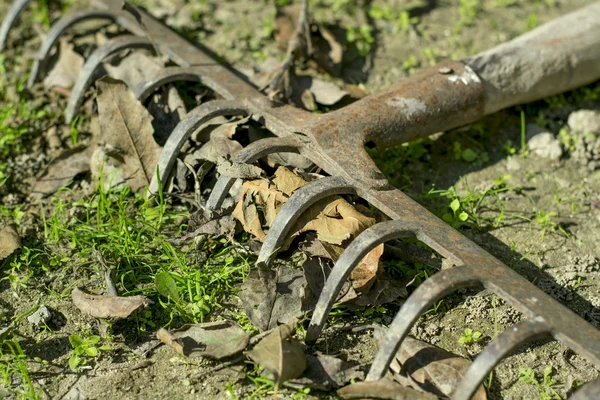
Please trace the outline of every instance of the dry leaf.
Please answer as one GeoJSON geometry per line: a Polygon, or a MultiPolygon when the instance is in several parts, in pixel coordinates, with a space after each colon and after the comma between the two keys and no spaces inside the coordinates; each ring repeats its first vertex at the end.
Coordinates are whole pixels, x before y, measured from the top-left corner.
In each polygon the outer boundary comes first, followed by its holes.
{"type": "Polygon", "coordinates": [[[32,189],[32,197],[40,199],[51,195],[71,182],[76,175],[90,171],[90,159],[96,148],[94,145],[86,148],[82,146],[66,150],[49,164],[41,176],[37,178],[32,189]]]}
{"type": "Polygon", "coordinates": [[[351,272],[350,279],[354,288],[358,290],[366,291],[371,287],[379,270],[379,261],[384,251],[384,244],[380,244],[372,250],[364,257],[356,268],[351,272]]]}
{"type": "Polygon", "coordinates": [[[124,161],[122,165],[123,177],[130,188],[136,191],[148,186],[156,172],[157,161],[161,150],[153,138],[152,116],[136,98],[132,91],[124,82],[108,77],[104,77],[96,83],[98,109],[101,135],[106,142],[119,151],[124,161]]]}
{"type": "MultiPolygon", "coordinates": [[[[413,338],[408,336],[403,342],[395,360],[390,367],[395,375],[409,376],[414,388],[441,396],[451,396],[471,364],[469,360],[422,341],[413,338]]],[[[472,400],[487,400],[487,395],[485,389],[482,384],[473,397],[472,400]]],[[[382,328],[374,331],[377,343],[381,341],[385,332],[382,328]]]]}
{"type": "Polygon", "coordinates": [[[235,323],[227,321],[218,321],[206,323],[190,325],[185,325],[178,329],[170,332],[162,328],[157,332],[157,336],[161,341],[174,349],[179,353],[189,358],[204,357],[208,357],[216,359],[221,359],[232,356],[244,350],[249,342],[249,335],[235,323]]]}
{"type": "Polygon", "coordinates": [[[58,60],[46,77],[44,78],[43,83],[45,88],[62,87],[60,88],[71,89],[78,77],[84,64],[84,58],[73,50],[74,46],[64,39],[60,41],[58,60]]]}
{"type": "Polygon", "coordinates": [[[217,171],[220,175],[231,178],[244,179],[254,179],[258,178],[263,174],[263,170],[260,168],[251,164],[241,163],[236,163],[230,160],[223,157],[220,157],[217,163],[217,171]]]}
{"type": "Polygon", "coordinates": [[[246,353],[249,358],[267,371],[274,375],[274,379],[278,385],[285,381],[296,378],[302,375],[307,365],[306,357],[304,347],[300,341],[292,337],[295,327],[287,324],[278,327],[270,334],[264,338],[250,351],[246,353]]]}
{"type": "Polygon", "coordinates": [[[160,57],[156,57],[150,56],[140,51],[135,51],[130,54],[121,60],[117,66],[112,65],[108,63],[102,64],[109,76],[117,80],[123,81],[127,86],[133,90],[141,83],[152,79],[158,75],[164,67],[164,60],[160,57]]]}
{"type": "Polygon", "coordinates": [[[438,397],[430,394],[417,392],[413,389],[405,387],[391,380],[384,378],[376,381],[361,382],[349,385],[337,391],[337,394],[344,399],[372,399],[395,400],[437,400],[438,397]]]}
{"type": "Polygon", "coordinates": [[[295,234],[310,231],[315,231],[319,240],[329,243],[338,245],[342,245],[344,241],[355,236],[375,223],[375,219],[364,215],[344,199],[340,197],[333,197],[317,203],[309,208],[298,220],[296,224],[295,234]]]}
{"type": "Polygon", "coordinates": [[[97,318],[109,318],[115,320],[126,318],[138,309],[143,308],[153,302],[145,296],[131,296],[127,297],[111,296],[93,295],[85,293],[76,287],[72,292],[72,298],[74,305],[84,313],[97,318]]]}
{"type": "Polygon", "coordinates": [[[365,371],[359,365],[347,362],[339,358],[327,355],[319,355],[317,356],[307,355],[307,368],[302,377],[286,382],[286,386],[299,389],[308,387],[320,390],[328,391],[337,389],[343,386],[352,380],[362,380],[365,376],[365,371]]]}
{"type": "Polygon", "coordinates": [[[21,241],[19,236],[16,230],[16,226],[11,224],[6,226],[0,230],[0,260],[4,259],[11,255],[13,252],[21,247],[21,241]]]}
{"type": "Polygon", "coordinates": [[[274,175],[273,182],[278,190],[282,192],[289,197],[298,189],[306,184],[306,181],[300,176],[294,173],[287,168],[283,167],[279,167],[276,171],[274,175]]]}
{"type": "Polygon", "coordinates": [[[255,326],[264,331],[277,327],[281,323],[289,323],[304,314],[313,304],[315,299],[310,290],[302,270],[293,269],[282,265],[276,271],[261,265],[249,272],[248,277],[244,283],[240,285],[239,297],[249,319],[255,326]]]}
{"type": "Polygon", "coordinates": [[[328,106],[334,105],[343,99],[349,93],[334,84],[327,82],[308,76],[297,76],[297,83],[301,89],[301,91],[308,90],[314,95],[314,99],[317,103],[328,106]]]}
{"type": "Polygon", "coordinates": [[[333,76],[340,76],[342,67],[343,47],[337,40],[331,31],[322,25],[318,25],[318,29],[320,36],[313,36],[313,57],[316,66],[333,76]]]}

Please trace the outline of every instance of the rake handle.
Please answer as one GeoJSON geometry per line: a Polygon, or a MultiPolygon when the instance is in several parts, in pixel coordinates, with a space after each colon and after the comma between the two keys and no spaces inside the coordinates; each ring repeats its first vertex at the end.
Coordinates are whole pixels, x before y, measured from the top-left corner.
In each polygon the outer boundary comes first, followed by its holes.
{"type": "Polygon", "coordinates": [[[459,62],[445,61],[432,68],[428,68],[390,87],[323,117],[312,127],[312,131],[320,135],[325,146],[334,143],[337,135],[353,136],[352,141],[364,143],[373,142],[379,147],[388,147],[471,123],[486,115],[510,106],[529,102],[576,88],[600,79],[600,1],[590,5],[539,27],[508,42],[459,62]]]}

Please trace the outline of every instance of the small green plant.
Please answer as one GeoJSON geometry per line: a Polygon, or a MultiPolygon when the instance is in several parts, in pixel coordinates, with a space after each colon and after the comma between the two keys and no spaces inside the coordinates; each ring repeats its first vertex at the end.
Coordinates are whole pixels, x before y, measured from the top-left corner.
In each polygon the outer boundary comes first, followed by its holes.
{"type": "Polygon", "coordinates": [[[81,336],[74,334],[69,336],[69,341],[74,350],[69,360],[69,367],[75,372],[79,367],[88,363],[90,359],[98,356],[101,349],[102,350],[107,351],[113,349],[108,346],[102,346],[98,347],[96,346],[100,341],[102,337],[95,335],[90,336],[84,340],[81,336]]]}
{"type": "Polygon", "coordinates": [[[466,328],[464,331],[463,335],[459,338],[458,342],[464,345],[465,346],[469,346],[478,343],[482,340],[482,333],[478,331],[474,331],[470,328],[466,328]]]}
{"type": "Polygon", "coordinates": [[[410,75],[414,73],[416,69],[419,65],[419,63],[415,57],[414,55],[410,55],[402,64],[402,69],[410,75]]]}
{"type": "Polygon", "coordinates": [[[567,128],[561,128],[558,135],[559,139],[564,146],[571,152],[575,150],[575,148],[577,141],[577,137],[571,134],[567,128]]]}
{"type": "Polygon", "coordinates": [[[376,41],[372,35],[372,28],[367,25],[363,25],[357,28],[355,27],[349,27],[346,31],[346,39],[349,43],[353,43],[356,47],[360,55],[364,57],[370,52],[372,44],[376,41]]]}
{"type": "Polygon", "coordinates": [[[515,154],[516,154],[517,150],[514,146],[512,141],[509,138],[503,145],[503,149],[506,154],[506,155],[511,156],[515,154]]]}
{"type": "Polygon", "coordinates": [[[411,17],[409,12],[405,10],[400,13],[400,14],[397,20],[396,25],[400,31],[406,33],[411,29],[412,29],[414,25],[418,24],[420,20],[419,19],[418,17],[411,17]]]}
{"type": "Polygon", "coordinates": [[[526,143],[526,125],[525,112],[521,111],[520,115],[521,121],[521,137],[520,135],[521,143],[521,157],[526,158],[528,154],[526,143]]]}
{"type": "Polygon", "coordinates": [[[454,26],[453,31],[454,34],[458,33],[463,27],[472,25],[475,19],[481,10],[481,4],[480,0],[459,0],[459,22],[454,26]]]}
{"type": "Polygon", "coordinates": [[[541,381],[538,380],[534,371],[530,368],[519,368],[519,374],[520,376],[519,381],[535,386],[538,391],[540,400],[562,400],[562,398],[555,389],[559,386],[553,376],[553,370],[552,366],[546,366],[543,371],[543,376],[541,381]]]}
{"type": "Polygon", "coordinates": [[[28,371],[28,361],[18,341],[16,340],[7,340],[0,343],[0,374],[2,377],[2,387],[7,389],[12,395],[5,397],[14,398],[34,400],[41,398],[41,394],[37,393],[34,387],[28,371]],[[20,382],[20,388],[14,388],[14,382],[20,382]]]}
{"type": "Polygon", "coordinates": [[[535,13],[533,13],[528,16],[525,27],[526,27],[526,30],[531,30],[538,26],[538,15],[535,13]]]}
{"type": "Polygon", "coordinates": [[[558,215],[556,212],[545,212],[540,210],[536,212],[535,221],[542,230],[540,241],[543,240],[548,230],[554,231],[558,231],[564,235],[568,240],[569,235],[560,225],[552,220],[552,219],[558,215]]]}

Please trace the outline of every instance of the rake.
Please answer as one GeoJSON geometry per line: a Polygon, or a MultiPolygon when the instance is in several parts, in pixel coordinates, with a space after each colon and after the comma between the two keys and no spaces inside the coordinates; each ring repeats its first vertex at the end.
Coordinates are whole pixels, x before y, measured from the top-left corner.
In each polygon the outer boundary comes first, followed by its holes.
{"type": "MultiPolygon", "coordinates": [[[[96,49],[87,60],[70,95],[65,115],[68,124],[72,120],[97,69],[104,60],[123,49],[152,48],[169,57],[178,66],[165,68],[159,75],[135,88],[134,93],[142,101],[161,86],[176,81],[200,82],[218,93],[222,99],[208,102],[192,110],[176,127],[166,142],[158,163],[159,175],[151,182],[150,191],[156,191],[160,180],[168,178],[180,149],[198,127],[217,116],[250,116],[276,136],[251,142],[234,157],[236,163],[252,163],[272,153],[295,152],[305,156],[329,175],[309,183],[296,191],[282,207],[264,241],[257,262],[262,268],[270,266],[298,218],[313,204],[330,196],[348,194],[362,198],[390,218],[365,230],[350,243],[335,264],[319,298],[306,334],[307,343],[314,343],[322,332],[328,314],[344,282],[366,254],[380,244],[395,239],[415,238],[446,258],[445,268],[425,281],[410,295],[393,320],[370,368],[367,380],[377,380],[385,375],[402,342],[420,316],[442,297],[460,288],[482,286],[499,296],[525,315],[526,319],[503,332],[477,356],[453,394],[452,399],[469,399],[492,369],[515,349],[528,342],[550,336],[584,357],[600,370],[600,331],[425,209],[389,183],[365,151],[366,143],[384,148],[468,124],[499,110],[577,88],[600,79],[600,3],[593,4],[544,25],[511,41],[461,61],[444,61],[388,88],[331,113],[318,115],[273,101],[261,93],[239,73],[216,60],[208,49],[188,41],[141,9],[127,6],[134,13],[112,8],[98,0],[96,9],[69,14],[54,24],[42,44],[28,82],[30,88],[45,71],[51,50],[66,29],[87,20],[97,19],[113,21],[131,34],[114,38],[96,49]]],[[[209,209],[218,211],[236,179],[220,177],[206,202],[209,209]]],[[[31,0],[14,1],[0,28],[0,49],[4,47],[10,29],[31,0]]],[[[580,389],[573,398],[600,398],[600,378],[580,389]]]]}

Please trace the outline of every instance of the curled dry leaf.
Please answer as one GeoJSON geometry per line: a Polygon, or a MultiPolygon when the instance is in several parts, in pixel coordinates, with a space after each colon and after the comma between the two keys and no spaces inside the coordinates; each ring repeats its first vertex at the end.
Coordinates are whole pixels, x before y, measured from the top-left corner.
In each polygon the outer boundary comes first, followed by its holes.
{"type": "Polygon", "coordinates": [[[349,385],[338,390],[337,393],[342,399],[373,399],[396,400],[437,400],[439,397],[426,393],[417,392],[413,389],[405,387],[391,380],[384,378],[376,381],[361,382],[349,385]]]}
{"type": "Polygon", "coordinates": [[[39,199],[47,197],[55,193],[61,188],[67,185],[74,179],[76,175],[90,171],[90,160],[96,148],[94,145],[89,147],[78,147],[66,150],[49,164],[43,173],[36,180],[32,190],[31,197],[39,199]]]}
{"type": "Polygon", "coordinates": [[[16,226],[11,224],[6,226],[0,230],[0,261],[10,256],[13,252],[21,247],[21,240],[19,235],[16,230],[16,226]]]}
{"type": "Polygon", "coordinates": [[[109,76],[117,80],[123,81],[129,88],[134,89],[141,83],[151,79],[160,73],[164,66],[164,62],[163,58],[150,56],[140,51],[136,51],[123,58],[117,66],[106,63],[102,66],[107,70],[109,76]]]}
{"type": "Polygon", "coordinates": [[[221,359],[232,356],[244,350],[248,344],[249,338],[249,334],[247,333],[235,323],[228,321],[219,321],[206,323],[190,325],[186,325],[176,330],[170,332],[164,329],[160,329],[157,333],[157,337],[164,343],[168,345],[181,354],[189,358],[206,357],[217,359],[221,359]]]}
{"type": "Polygon", "coordinates": [[[304,90],[309,90],[313,95],[316,102],[323,105],[330,106],[334,105],[343,99],[344,97],[350,94],[333,83],[328,82],[308,76],[297,76],[297,85],[301,88],[301,92],[304,90]]]}
{"type": "Polygon", "coordinates": [[[139,309],[144,308],[153,302],[145,296],[133,296],[127,297],[111,296],[93,295],[85,293],[78,288],[72,290],[72,299],[75,306],[84,313],[97,318],[107,318],[117,320],[126,318],[139,309]]]}
{"type": "Polygon", "coordinates": [[[125,181],[132,190],[137,191],[149,185],[156,172],[156,166],[161,149],[155,141],[153,137],[152,117],[148,111],[136,98],[133,92],[124,82],[108,77],[104,77],[96,83],[98,109],[101,135],[105,141],[119,152],[123,160],[121,167],[125,181]]]}
{"type": "Polygon", "coordinates": [[[248,357],[258,364],[267,371],[273,374],[275,380],[278,385],[285,381],[296,378],[302,375],[307,366],[305,351],[303,344],[298,340],[293,337],[295,329],[295,324],[285,324],[278,327],[270,334],[264,338],[250,351],[246,353],[248,357]]]}
{"type": "MultiPolygon", "coordinates": [[[[404,380],[409,377],[408,381],[415,389],[425,391],[436,395],[449,397],[456,388],[471,364],[471,361],[435,346],[408,336],[403,342],[390,367],[397,380],[404,380]]],[[[471,399],[476,400],[487,400],[487,394],[482,384],[471,399]]],[[[381,328],[375,330],[374,334],[377,342],[381,341],[385,333],[385,329],[381,328]]]]}

